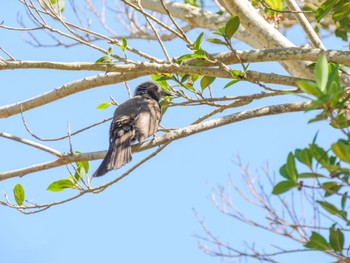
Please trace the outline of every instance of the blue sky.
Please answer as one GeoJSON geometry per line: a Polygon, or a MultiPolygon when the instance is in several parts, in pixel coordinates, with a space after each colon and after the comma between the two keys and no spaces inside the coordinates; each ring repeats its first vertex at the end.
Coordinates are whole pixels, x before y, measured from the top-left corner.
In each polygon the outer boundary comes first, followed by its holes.
{"type": "MultiPolygon", "coordinates": [[[[252,174],[268,162],[271,174],[276,173],[290,151],[308,145],[319,130],[318,141],[326,148],[338,135],[324,123],[307,124],[308,119],[314,114],[300,112],[248,120],[205,132],[173,142],[159,154],[127,177],[98,195],[92,194],[34,215],[23,215],[12,209],[0,207],[2,222],[0,245],[2,249],[1,256],[3,262],[12,263],[25,261],[38,263],[81,262],[220,262],[219,258],[207,256],[196,247],[199,241],[194,234],[204,235],[192,209],[195,209],[204,220],[212,232],[237,248],[242,248],[245,240],[267,250],[271,248],[270,244],[282,242],[280,238],[249,227],[220,214],[209,199],[212,188],[218,185],[226,186],[228,175],[239,185],[243,187],[239,169],[233,162],[237,153],[245,164],[249,164],[252,174]]],[[[94,88],[24,113],[26,121],[34,133],[45,138],[63,136],[67,131],[67,121],[73,131],[113,115],[114,109],[96,110],[98,104],[109,99],[110,94],[120,103],[128,97],[122,84],[94,88]]],[[[50,90],[67,82],[96,74],[92,72],[72,72],[41,70],[9,70],[0,72],[2,95],[0,99],[0,105],[5,105],[23,100],[50,90]]],[[[23,34],[15,31],[0,30],[0,45],[19,60],[80,61],[92,62],[102,56],[95,51],[91,52],[86,48],[35,48],[23,42],[23,34]]],[[[68,176],[65,166],[0,182],[1,191],[11,196],[13,186],[20,182],[26,190],[26,198],[35,202],[59,200],[73,193],[68,190],[62,193],[53,193],[46,191],[47,186],[54,181],[68,176]]],[[[52,160],[51,156],[42,152],[0,137],[1,157],[1,171],[6,171],[45,161],[52,160]]],[[[73,138],[73,149],[84,152],[107,149],[109,122],[73,138]]],[[[204,107],[170,108],[163,118],[162,125],[166,127],[183,127],[209,110],[204,107]]],[[[20,115],[0,120],[0,130],[17,136],[35,140],[25,131],[20,115]]],[[[241,83],[223,91],[222,87],[227,82],[217,81],[212,88],[218,94],[236,95],[259,90],[254,85],[241,83]]],[[[8,1],[6,8],[0,10],[1,21],[8,25],[17,26],[16,17],[17,12],[25,17],[24,11],[13,1],[8,1]]],[[[285,99],[277,98],[256,102],[244,108],[228,110],[224,115],[245,109],[290,101],[299,101],[298,96],[285,99]]],[[[284,73],[279,67],[269,63],[251,65],[251,69],[267,72],[284,73]]],[[[131,45],[158,53],[154,44],[144,41],[130,41],[131,45]]],[[[99,184],[110,180],[129,168],[130,164],[95,181],[99,184]]],[[[240,208],[253,217],[264,216],[244,205],[241,200],[234,198],[240,208]]],[[[186,50],[177,43],[168,43],[168,47],[172,52],[172,56],[179,55],[186,50]]],[[[65,153],[70,149],[67,141],[47,144],[65,153]]],[[[297,44],[300,40],[300,31],[294,29],[288,35],[297,44]]],[[[318,262],[328,262],[321,254],[311,253],[309,257],[318,262]]],[[[329,38],[325,46],[343,48],[341,43],[329,38]]],[[[151,151],[133,154],[135,163],[151,151]]],[[[139,83],[150,78],[146,77],[128,82],[131,88],[139,83]]],[[[91,171],[96,169],[100,161],[89,162],[91,171]]],[[[301,248],[298,244],[290,242],[292,248],[301,248]]],[[[284,258],[282,262],[294,262],[292,258],[284,258]]],[[[193,40],[201,31],[196,31],[191,36],[193,40]]],[[[261,175],[264,186],[266,181],[261,175]]]]}

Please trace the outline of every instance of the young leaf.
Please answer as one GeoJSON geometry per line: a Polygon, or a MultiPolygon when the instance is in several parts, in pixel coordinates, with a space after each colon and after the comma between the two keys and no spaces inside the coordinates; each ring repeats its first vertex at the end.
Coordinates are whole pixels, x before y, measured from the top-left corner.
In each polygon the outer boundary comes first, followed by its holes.
{"type": "Polygon", "coordinates": [[[120,47],[123,52],[125,53],[125,52],[127,45],[127,41],[125,37],[122,37],[122,43],[120,47]]]}
{"type": "Polygon", "coordinates": [[[16,184],[13,190],[15,200],[19,207],[20,206],[23,204],[25,198],[25,194],[24,189],[21,184],[16,184]]]}
{"type": "Polygon", "coordinates": [[[287,158],[286,169],[286,170],[288,178],[294,182],[296,182],[298,178],[298,176],[295,164],[295,159],[293,154],[291,153],[290,152],[287,158]]]}
{"type": "Polygon", "coordinates": [[[109,107],[110,105],[111,107],[111,103],[107,102],[103,102],[99,104],[96,108],[97,109],[101,109],[99,110],[104,109],[105,109],[109,107]]]}
{"type": "Polygon", "coordinates": [[[316,64],[315,69],[315,78],[317,86],[318,86],[322,93],[325,93],[328,79],[328,64],[326,56],[323,54],[321,54],[316,64]]]}
{"type": "Polygon", "coordinates": [[[63,179],[56,181],[52,183],[48,186],[47,190],[53,192],[59,192],[67,188],[74,188],[74,184],[71,180],[67,179],[63,179]]]}
{"type": "Polygon", "coordinates": [[[225,89],[229,87],[230,86],[231,86],[240,81],[241,80],[235,79],[233,80],[232,80],[225,85],[224,88],[225,89]]]}
{"type": "Polygon", "coordinates": [[[327,0],[321,5],[319,7],[316,11],[315,13],[315,17],[317,20],[317,22],[321,22],[319,21],[326,16],[331,10],[338,0],[327,0]]]}
{"type": "Polygon", "coordinates": [[[86,175],[86,171],[85,171],[84,167],[81,166],[77,168],[75,173],[74,176],[74,180],[73,178],[74,183],[78,182],[86,175]]]}
{"type": "Polygon", "coordinates": [[[324,251],[329,250],[331,249],[331,245],[328,243],[324,237],[316,232],[313,231],[309,241],[305,244],[305,247],[312,249],[324,251]]]}
{"type": "Polygon", "coordinates": [[[203,38],[204,33],[202,32],[197,38],[195,42],[193,44],[193,49],[196,51],[200,49],[203,38]]]}
{"type": "Polygon", "coordinates": [[[331,146],[331,148],[332,150],[339,159],[347,163],[350,163],[350,142],[346,140],[341,139],[339,140],[331,146]]]}
{"type": "Polygon", "coordinates": [[[306,93],[314,96],[318,98],[319,97],[323,94],[322,93],[316,84],[310,81],[297,81],[297,85],[300,89],[306,93]]]}
{"type": "Polygon", "coordinates": [[[309,149],[305,148],[303,150],[299,149],[295,150],[295,156],[298,161],[305,164],[306,165],[310,168],[312,167],[312,155],[309,149]]]}
{"type": "Polygon", "coordinates": [[[240,21],[238,16],[232,16],[227,22],[225,26],[225,37],[226,35],[227,39],[231,39],[234,34],[238,29],[240,24],[240,21]]]}
{"type": "Polygon", "coordinates": [[[211,43],[221,45],[225,45],[226,47],[227,43],[217,38],[207,38],[206,41],[211,43]]]}
{"type": "Polygon", "coordinates": [[[211,76],[205,76],[200,80],[200,84],[202,91],[212,83],[213,83],[216,78],[211,76]]]}
{"type": "Polygon", "coordinates": [[[288,180],[284,181],[282,181],[275,185],[272,192],[273,194],[278,195],[283,193],[291,189],[299,186],[299,184],[295,182],[288,180]]]}
{"type": "Polygon", "coordinates": [[[107,55],[109,58],[112,53],[113,51],[113,46],[109,46],[107,51],[107,55]]]}
{"type": "Polygon", "coordinates": [[[111,64],[112,62],[109,56],[104,56],[95,61],[95,64],[111,64]]]}
{"type": "Polygon", "coordinates": [[[78,161],[80,162],[76,162],[76,164],[79,168],[80,167],[84,168],[85,172],[87,173],[89,169],[89,162],[87,161],[78,161]]]}

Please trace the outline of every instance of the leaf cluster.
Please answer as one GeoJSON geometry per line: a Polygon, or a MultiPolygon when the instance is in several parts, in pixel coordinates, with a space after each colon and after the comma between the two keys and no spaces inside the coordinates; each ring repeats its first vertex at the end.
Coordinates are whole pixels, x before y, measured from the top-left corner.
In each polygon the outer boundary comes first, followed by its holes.
{"type": "MultiPolygon", "coordinates": [[[[274,186],[272,193],[278,195],[289,191],[293,189],[319,191],[321,194],[320,199],[315,201],[322,209],[326,213],[335,220],[349,225],[350,221],[346,207],[346,203],[349,197],[347,189],[350,185],[349,179],[350,175],[350,150],[349,133],[347,129],[350,125],[349,121],[344,112],[349,97],[345,96],[341,86],[338,71],[338,65],[328,63],[325,56],[321,55],[314,67],[315,77],[315,81],[302,81],[298,82],[299,88],[307,94],[311,96],[311,103],[307,110],[321,110],[321,112],[309,122],[324,120],[329,120],[332,127],[340,130],[346,135],[346,139],[340,138],[334,142],[327,151],[316,143],[317,134],[312,143],[307,147],[290,152],[285,163],[280,169],[280,174],[284,179],[274,186]],[[307,185],[304,181],[312,180],[317,182],[316,187],[314,183],[307,185]],[[305,172],[298,172],[302,169],[307,171],[305,172]]],[[[344,246],[344,235],[340,228],[336,228],[334,223],[329,229],[329,236],[328,240],[319,233],[313,231],[309,239],[305,244],[307,248],[324,251],[330,251],[335,254],[343,256],[344,246]]]]}

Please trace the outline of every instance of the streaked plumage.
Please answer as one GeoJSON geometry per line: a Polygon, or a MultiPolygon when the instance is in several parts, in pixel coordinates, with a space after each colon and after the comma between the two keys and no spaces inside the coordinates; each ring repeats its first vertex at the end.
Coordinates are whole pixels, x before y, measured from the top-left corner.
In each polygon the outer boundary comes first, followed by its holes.
{"type": "Polygon", "coordinates": [[[110,127],[109,149],[104,159],[96,171],[93,176],[97,177],[105,174],[111,170],[116,169],[131,161],[131,143],[136,139],[141,143],[147,138],[152,135],[157,131],[159,123],[161,119],[161,108],[159,104],[159,101],[163,96],[170,95],[162,90],[158,85],[152,82],[145,82],[138,86],[135,91],[135,96],[118,106],[114,114],[114,117],[110,127]]]}

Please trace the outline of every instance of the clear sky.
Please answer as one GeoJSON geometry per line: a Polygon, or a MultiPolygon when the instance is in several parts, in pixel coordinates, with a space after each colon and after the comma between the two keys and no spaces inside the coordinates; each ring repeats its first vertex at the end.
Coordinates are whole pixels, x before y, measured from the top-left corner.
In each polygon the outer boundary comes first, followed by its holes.
{"type": "MultiPolygon", "coordinates": [[[[194,213],[195,209],[212,232],[234,247],[243,249],[245,240],[259,248],[272,249],[271,244],[287,241],[245,225],[220,213],[210,200],[210,194],[217,185],[226,186],[228,177],[244,190],[239,168],[233,163],[238,153],[244,164],[249,164],[252,176],[263,166],[268,163],[270,173],[278,175],[278,170],[285,160],[288,153],[296,148],[307,146],[312,140],[316,132],[320,130],[318,141],[326,147],[335,138],[336,133],[327,127],[326,123],[306,124],[312,113],[291,113],[282,115],[248,120],[205,132],[173,142],[162,152],[127,177],[98,195],[92,194],[34,215],[24,215],[12,209],[0,206],[1,224],[1,262],[11,263],[24,262],[42,263],[75,262],[220,262],[220,259],[206,255],[198,249],[199,239],[194,236],[204,234],[194,213]]],[[[109,99],[111,95],[120,103],[128,97],[122,84],[94,88],[24,113],[27,123],[37,135],[47,138],[66,135],[68,121],[73,131],[112,116],[114,109],[96,110],[98,104],[109,99]]],[[[94,72],[71,72],[42,70],[0,70],[1,88],[0,105],[5,105],[27,99],[71,81],[95,74],[94,72]]],[[[15,31],[0,30],[0,45],[19,60],[80,61],[94,62],[103,55],[82,47],[64,48],[36,48],[27,44],[22,39],[28,36],[15,31]]],[[[26,198],[35,202],[59,200],[71,194],[70,189],[60,194],[46,191],[47,186],[54,181],[68,176],[66,168],[62,167],[0,182],[0,190],[12,197],[12,187],[20,182],[26,190],[26,198]]],[[[0,171],[6,171],[53,159],[51,155],[0,137],[1,159],[0,171]]],[[[84,152],[107,149],[109,122],[73,138],[73,149],[84,152]]],[[[189,107],[185,108],[170,108],[161,121],[164,127],[180,128],[207,112],[206,108],[189,107]]],[[[18,136],[34,140],[25,130],[20,115],[0,120],[0,130],[18,136]]],[[[16,19],[17,13],[28,21],[24,10],[14,1],[6,1],[6,8],[0,8],[0,19],[7,25],[18,26],[16,19]]],[[[257,87],[242,82],[222,92],[225,82],[217,81],[212,87],[217,94],[237,95],[245,93],[246,89],[258,91],[257,87]]],[[[229,109],[224,115],[250,108],[291,101],[300,101],[296,96],[288,99],[270,99],[254,103],[241,109],[229,109]]],[[[265,217],[257,210],[248,206],[235,195],[233,199],[238,208],[252,217],[265,217]]],[[[133,46],[159,54],[158,45],[145,41],[129,41],[133,46]]],[[[250,66],[257,71],[283,73],[281,69],[272,64],[267,63],[250,66]]],[[[111,180],[132,166],[128,165],[119,170],[111,172],[104,177],[95,179],[97,184],[111,180]]],[[[47,144],[63,152],[68,152],[70,144],[66,141],[47,144]]],[[[303,254],[304,263],[310,257],[316,262],[329,262],[322,255],[312,252],[309,256],[303,254]]],[[[306,39],[300,37],[300,31],[293,29],[287,35],[298,44],[306,39]]],[[[174,44],[167,44],[172,56],[180,55],[185,49],[174,44]]],[[[330,38],[326,42],[327,48],[334,47],[342,48],[340,43],[330,38]]],[[[259,179],[266,187],[266,191],[271,192],[266,179],[261,171],[259,179]]],[[[133,154],[135,163],[151,151],[133,154]]],[[[149,77],[128,82],[132,88],[149,77]]],[[[90,163],[91,172],[96,169],[100,161],[94,161],[90,163]]],[[[283,262],[295,262],[295,257],[283,258],[283,262]]],[[[194,39],[201,31],[193,31],[190,36],[194,39]]],[[[302,248],[296,243],[290,242],[291,248],[302,248]]]]}

